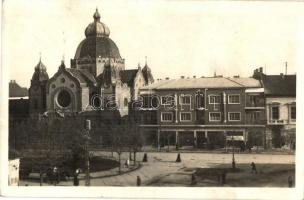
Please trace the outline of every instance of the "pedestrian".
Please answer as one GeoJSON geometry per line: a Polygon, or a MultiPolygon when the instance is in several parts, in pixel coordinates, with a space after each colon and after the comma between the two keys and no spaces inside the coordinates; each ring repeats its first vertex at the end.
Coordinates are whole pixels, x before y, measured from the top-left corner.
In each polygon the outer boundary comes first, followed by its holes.
{"type": "Polygon", "coordinates": [[[222,182],[222,185],[226,183],[226,173],[224,171],[221,176],[222,180],[221,178],[222,182]]]}
{"type": "Polygon", "coordinates": [[[293,181],[292,176],[289,176],[288,179],[288,183],[290,189],[293,185],[293,181]]]}
{"type": "Polygon", "coordinates": [[[252,162],[251,165],[252,169],[251,167],[251,173],[255,172],[256,175],[257,173],[256,166],[254,162],[252,162]]]}
{"type": "Polygon", "coordinates": [[[181,160],[180,153],[178,153],[177,157],[176,162],[181,162],[181,160]]]}
{"type": "Polygon", "coordinates": [[[137,177],[137,186],[140,186],[141,184],[141,179],[138,175],[137,177]]]}
{"type": "Polygon", "coordinates": [[[196,185],[197,183],[195,174],[193,173],[191,176],[191,185],[196,185]]]}
{"type": "Polygon", "coordinates": [[[147,154],[148,153],[144,153],[143,162],[147,162],[148,161],[147,154]]]}
{"type": "Polygon", "coordinates": [[[79,181],[78,177],[79,173],[79,170],[77,169],[74,174],[73,185],[75,186],[79,186],[79,181]]]}

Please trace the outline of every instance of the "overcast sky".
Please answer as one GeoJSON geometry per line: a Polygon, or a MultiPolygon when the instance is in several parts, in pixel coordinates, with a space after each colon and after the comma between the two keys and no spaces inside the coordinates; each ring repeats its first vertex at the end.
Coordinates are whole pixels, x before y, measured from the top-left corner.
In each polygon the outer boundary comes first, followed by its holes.
{"type": "Polygon", "coordinates": [[[126,61],[126,69],[137,68],[139,61],[143,66],[147,55],[149,65],[155,78],[177,78],[181,76],[212,76],[214,72],[227,76],[239,75],[244,76],[251,76],[256,67],[266,66],[267,74],[278,74],[285,71],[284,62],[288,61],[288,73],[295,73],[299,63],[300,36],[303,36],[303,3],[289,2],[235,2],[181,1],[143,1],[111,1],[93,0],[87,1],[65,0],[39,0],[35,1],[11,0],[4,2],[4,31],[3,56],[5,63],[9,68],[10,79],[14,79],[23,86],[29,87],[34,68],[39,60],[39,51],[42,55],[42,61],[46,66],[50,78],[57,70],[64,53],[66,65],[70,68],[70,59],[74,57],[78,44],[85,38],[84,31],[88,24],[93,21],[93,15],[97,6],[101,15],[101,21],[107,25],[111,32],[110,37],[117,44],[121,55],[126,61]]]}

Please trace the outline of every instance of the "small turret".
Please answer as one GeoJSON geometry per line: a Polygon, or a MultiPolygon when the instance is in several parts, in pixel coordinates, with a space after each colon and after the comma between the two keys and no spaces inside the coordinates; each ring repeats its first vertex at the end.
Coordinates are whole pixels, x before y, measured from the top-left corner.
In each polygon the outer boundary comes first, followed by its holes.
{"type": "Polygon", "coordinates": [[[146,85],[153,83],[154,81],[153,74],[152,76],[151,70],[148,65],[147,62],[147,56],[145,60],[145,65],[143,69],[142,70],[143,75],[146,83],[146,85]]]}
{"type": "Polygon", "coordinates": [[[46,86],[47,82],[49,79],[49,77],[47,73],[47,69],[41,60],[41,55],[38,64],[36,65],[34,70],[35,70],[31,80],[31,85],[29,89],[29,106],[30,110],[29,110],[31,115],[36,114],[42,114],[46,109],[46,86]]]}

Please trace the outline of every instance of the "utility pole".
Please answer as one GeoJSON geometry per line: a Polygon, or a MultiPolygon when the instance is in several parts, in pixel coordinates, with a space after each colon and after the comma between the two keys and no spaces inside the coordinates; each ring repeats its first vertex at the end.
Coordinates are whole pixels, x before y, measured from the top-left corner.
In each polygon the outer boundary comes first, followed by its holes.
{"type": "Polygon", "coordinates": [[[89,147],[89,141],[90,137],[89,132],[91,129],[91,122],[90,120],[86,120],[85,137],[85,155],[86,171],[85,182],[85,186],[90,186],[90,167],[89,154],[89,150],[88,145],[89,147]]]}

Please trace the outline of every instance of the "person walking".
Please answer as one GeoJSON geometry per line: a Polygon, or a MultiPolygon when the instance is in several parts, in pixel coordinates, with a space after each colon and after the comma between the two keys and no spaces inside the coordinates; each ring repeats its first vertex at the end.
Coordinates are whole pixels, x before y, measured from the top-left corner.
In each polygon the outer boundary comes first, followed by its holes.
{"type": "Polygon", "coordinates": [[[138,175],[137,177],[137,186],[140,186],[141,184],[141,179],[138,175]]]}
{"type": "Polygon", "coordinates": [[[252,162],[251,165],[252,169],[251,167],[251,173],[255,172],[256,175],[257,173],[257,171],[256,166],[254,162],[252,162]]]}
{"type": "Polygon", "coordinates": [[[79,186],[79,181],[78,177],[79,173],[79,170],[77,169],[74,174],[73,185],[75,186],[79,186]]]}
{"type": "Polygon", "coordinates": [[[293,181],[292,176],[289,176],[288,179],[288,185],[290,189],[293,185],[293,181]]]}

